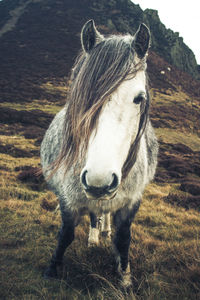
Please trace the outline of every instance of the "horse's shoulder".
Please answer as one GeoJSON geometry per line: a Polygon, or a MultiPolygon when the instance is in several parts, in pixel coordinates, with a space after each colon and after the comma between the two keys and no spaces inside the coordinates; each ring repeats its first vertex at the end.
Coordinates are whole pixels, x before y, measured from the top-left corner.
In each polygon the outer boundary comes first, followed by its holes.
{"type": "Polygon", "coordinates": [[[62,132],[65,116],[66,108],[64,107],[61,111],[56,114],[49,127],[46,132],[41,145],[41,158],[43,162],[51,160],[58,154],[60,147],[62,139],[62,132]]]}
{"type": "Polygon", "coordinates": [[[157,163],[158,147],[158,143],[153,126],[152,126],[150,121],[148,121],[144,135],[146,145],[148,164],[150,167],[154,167],[157,163]]]}

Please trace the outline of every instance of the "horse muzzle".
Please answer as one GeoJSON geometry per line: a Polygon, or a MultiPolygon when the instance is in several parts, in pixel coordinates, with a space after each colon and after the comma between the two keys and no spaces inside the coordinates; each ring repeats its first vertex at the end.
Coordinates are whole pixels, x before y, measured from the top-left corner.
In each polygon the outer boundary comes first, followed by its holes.
{"type": "Polygon", "coordinates": [[[108,200],[114,198],[117,192],[117,189],[119,185],[119,181],[118,177],[114,172],[112,175],[112,180],[111,184],[108,185],[98,186],[89,185],[87,179],[87,170],[85,170],[81,175],[81,182],[85,193],[88,199],[99,199],[108,200]]]}

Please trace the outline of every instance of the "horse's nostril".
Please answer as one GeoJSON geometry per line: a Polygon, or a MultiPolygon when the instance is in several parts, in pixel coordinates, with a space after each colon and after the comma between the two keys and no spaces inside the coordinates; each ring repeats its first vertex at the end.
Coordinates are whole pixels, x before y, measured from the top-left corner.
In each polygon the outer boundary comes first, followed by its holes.
{"type": "MultiPolygon", "coordinates": [[[[114,173],[112,175],[112,180],[111,184],[107,185],[105,184],[101,186],[95,186],[95,184],[88,183],[88,171],[86,170],[85,169],[81,175],[81,182],[85,191],[89,194],[92,195],[97,198],[100,197],[102,197],[104,195],[108,195],[114,192],[117,188],[119,184],[119,180],[118,176],[114,173]]],[[[91,182],[91,177],[90,180],[91,182]]]]}
{"type": "Polygon", "coordinates": [[[88,185],[86,179],[87,170],[85,170],[81,176],[81,181],[85,189],[89,188],[88,187],[88,185]]]}
{"type": "Polygon", "coordinates": [[[111,190],[115,190],[117,187],[119,183],[119,181],[118,176],[114,173],[111,175],[113,176],[113,180],[110,186],[109,187],[110,192],[111,190]]]}

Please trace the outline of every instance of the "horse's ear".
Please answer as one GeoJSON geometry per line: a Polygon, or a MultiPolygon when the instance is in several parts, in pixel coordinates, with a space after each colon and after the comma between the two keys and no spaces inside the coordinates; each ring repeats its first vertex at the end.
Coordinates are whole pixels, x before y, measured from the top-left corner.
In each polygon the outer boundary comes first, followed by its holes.
{"type": "Polygon", "coordinates": [[[145,24],[142,23],[139,28],[135,35],[135,37],[133,42],[133,46],[139,58],[142,59],[145,55],[147,52],[150,45],[150,32],[148,28],[145,24]]]}
{"type": "Polygon", "coordinates": [[[85,52],[89,52],[94,46],[102,40],[103,40],[103,36],[98,32],[95,26],[94,20],[88,20],[90,21],[86,22],[82,29],[81,35],[81,39],[82,47],[85,52]]]}

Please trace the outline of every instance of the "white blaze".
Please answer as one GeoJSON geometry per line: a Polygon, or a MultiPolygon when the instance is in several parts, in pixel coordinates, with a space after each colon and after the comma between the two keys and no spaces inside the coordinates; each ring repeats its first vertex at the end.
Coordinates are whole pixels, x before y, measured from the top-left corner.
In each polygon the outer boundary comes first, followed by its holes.
{"type": "Polygon", "coordinates": [[[121,177],[121,171],[128,154],[131,145],[136,137],[138,130],[140,118],[140,104],[135,104],[133,99],[141,93],[145,93],[145,75],[144,71],[139,71],[134,78],[124,81],[119,87],[111,96],[110,100],[105,105],[100,113],[98,125],[96,131],[91,135],[88,147],[85,169],[82,171],[87,170],[87,184],[93,186],[100,187],[112,184],[113,177],[112,174],[115,173],[120,181],[121,177]]]}

